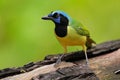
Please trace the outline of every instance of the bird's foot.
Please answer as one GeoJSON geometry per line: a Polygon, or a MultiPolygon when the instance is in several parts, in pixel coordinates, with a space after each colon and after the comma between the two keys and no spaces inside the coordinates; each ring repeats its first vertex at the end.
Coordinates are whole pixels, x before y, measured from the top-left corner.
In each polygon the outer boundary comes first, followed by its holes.
{"type": "Polygon", "coordinates": [[[89,62],[86,62],[86,65],[89,66],[89,62]]]}
{"type": "Polygon", "coordinates": [[[58,67],[61,62],[62,62],[61,59],[58,59],[55,64],[54,67],[58,67]]]}
{"type": "Polygon", "coordinates": [[[64,55],[65,54],[61,55],[62,56],[58,57],[58,59],[55,64],[54,67],[58,67],[59,65],[62,61],[61,60],[64,55]]]}
{"type": "Polygon", "coordinates": [[[89,66],[88,56],[87,58],[86,56],[86,65],[89,66]]]}

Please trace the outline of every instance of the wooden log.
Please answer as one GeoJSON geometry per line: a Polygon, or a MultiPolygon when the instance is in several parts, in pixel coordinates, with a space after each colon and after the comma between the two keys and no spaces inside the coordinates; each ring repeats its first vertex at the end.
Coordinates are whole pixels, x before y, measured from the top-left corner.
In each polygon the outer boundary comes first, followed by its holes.
{"type": "Polygon", "coordinates": [[[91,69],[87,68],[89,67],[84,65],[83,67],[83,65],[79,66],[80,65],[73,65],[75,66],[68,67],[57,69],[57,70],[50,73],[48,73],[36,76],[31,79],[32,80],[99,80],[96,76],[91,69]]]}
{"type": "Polygon", "coordinates": [[[67,66],[56,68],[53,65],[61,54],[53,55],[46,56],[44,60],[42,61],[36,62],[32,62],[27,64],[22,67],[14,68],[9,68],[1,70],[0,71],[0,76],[1,80],[31,80],[53,80],[51,79],[58,80],[83,80],[81,79],[88,80],[97,80],[99,79],[95,76],[97,75],[101,80],[118,80],[120,79],[119,75],[120,63],[120,50],[118,50],[120,47],[120,40],[112,40],[114,41],[109,41],[99,44],[92,48],[88,50],[87,51],[90,63],[90,67],[86,67],[84,59],[85,59],[84,52],[82,51],[72,52],[68,54],[65,54],[62,60],[67,62],[62,63],[61,66],[65,65],[67,66]],[[113,72],[117,70],[118,70],[117,75],[113,72]],[[47,71],[48,69],[48,72],[44,73],[44,72],[47,71]],[[36,73],[38,75],[33,75],[36,73]],[[41,71],[44,69],[45,71],[41,71]],[[23,77],[28,76],[25,78],[23,77]],[[95,74],[93,73],[94,71],[95,73],[95,74]],[[49,70],[50,68],[50,72],[49,70]],[[37,72],[34,72],[35,71],[37,72]],[[64,73],[61,73],[62,72],[64,73]],[[54,76],[56,77],[53,77],[54,76]],[[84,77],[81,77],[82,76],[84,77]]]}

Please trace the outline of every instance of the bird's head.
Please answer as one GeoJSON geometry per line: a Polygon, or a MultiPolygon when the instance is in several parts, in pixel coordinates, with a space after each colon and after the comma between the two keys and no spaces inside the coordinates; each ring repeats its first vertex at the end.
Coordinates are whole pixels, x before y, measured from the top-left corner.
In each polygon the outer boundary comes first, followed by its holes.
{"type": "Polygon", "coordinates": [[[51,20],[56,24],[66,25],[67,26],[69,24],[70,20],[70,18],[65,12],[61,11],[53,11],[49,14],[48,15],[48,16],[41,17],[43,18],[41,19],[47,20],[51,20]]]}

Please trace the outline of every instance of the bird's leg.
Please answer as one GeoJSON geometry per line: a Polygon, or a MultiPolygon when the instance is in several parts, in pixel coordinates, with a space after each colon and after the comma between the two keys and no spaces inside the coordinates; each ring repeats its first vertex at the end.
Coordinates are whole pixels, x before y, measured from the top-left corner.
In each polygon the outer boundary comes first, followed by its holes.
{"type": "Polygon", "coordinates": [[[64,54],[62,54],[62,55],[58,57],[58,59],[55,64],[54,66],[57,67],[62,61],[61,60],[64,55],[67,51],[67,47],[66,46],[62,48],[64,48],[64,54]]]}
{"type": "Polygon", "coordinates": [[[83,46],[83,49],[85,54],[86,60],[87,65],[89,65],[89,63],[87,53],[87,48],[84,44],[83,46]]]}

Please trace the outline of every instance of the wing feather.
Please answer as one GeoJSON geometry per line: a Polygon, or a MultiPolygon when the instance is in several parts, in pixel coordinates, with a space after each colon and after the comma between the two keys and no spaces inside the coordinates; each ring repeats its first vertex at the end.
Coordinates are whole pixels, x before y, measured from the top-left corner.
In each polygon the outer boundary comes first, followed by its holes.
{"type": "Polygon", "coordinates": [[[70,23],[70,26],[74,28],[77,32],[79,35],[88,36],[90,36],[90,33],[89,32],[81,23],[74,20],[73,19],[70,23]]]}

